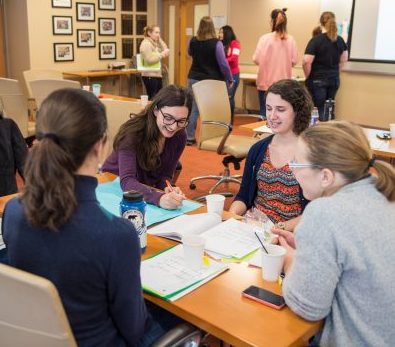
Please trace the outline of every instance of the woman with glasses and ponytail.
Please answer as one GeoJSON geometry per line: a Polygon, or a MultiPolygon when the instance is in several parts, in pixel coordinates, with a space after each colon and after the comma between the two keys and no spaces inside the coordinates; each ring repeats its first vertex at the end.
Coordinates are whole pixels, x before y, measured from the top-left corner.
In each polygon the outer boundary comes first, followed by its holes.
{"type": "Polygon", "coordinates": [[[271,25],[272,31],[260,37],[253,58],[254,63],[258,66],[258,73],[256,82],[257,86],[260,105],[260,115],[266,120],[266,109],[265,102],[266,92],[271,85],[276,82],[283,79],[290,79],[292,76],[292,68],[297,62],[297,48],[296,43],[293,37],[287,33],[287,23],[286,8],[281,9],[274,9],[271,13],[271,25]]]}
{"type": "Polygon", "coordinates": [[[186,145],[186,128],[189,122],[193,98],[191,92],[182,87],[171,85],[160,90],[145,109],[122,125],[114,140],[114,150],[104,164],[103,170],[119,175],[122,191],[136,190],[142,193],[146,202],[167,209],[174,209],[179,207],[185,197],[178,187],[166,187],[166,180],[172,180],[179,159],[186,145]],[[160,192],[150,187],[165,190],[160,192]]]}
{"type": "Polygon", "coordinates": [[[308,321],[325,320],[322,331],[311,345],[318,346],[393,346],[395,339],[394,321],[395,315],[394,284],[395,266],[389,265],[395,263],[395,170],[390,164],[374,158],[367,139],[362,129],[356,125],[342,121],[329,121],[309,128],[300,135],[295,150],[294,160],[289,164],[307,199],[312,200],[306,208],[294,233],[278,230],[280,244],[287,249],[285,264],[286,277],[283,283],[283,294],[289,308],[308,321]]]}
{"type": "Polygon", "coordinates": [[[48,279],[55,285],[59,293],[78,346],[150,346],[152,342],[178,323],[172,315],[159,324],[158,308],[146,306],[142,294],[140,275],[140,244],[132,223],[109,213],[102,208],[96,198],[95,190],[98,183],[95,176],[105,151],[107,122],[104,105],[92,94],[79,89],[61,89],[50,94],[43,102],[38,113],[36,127],[38,140],[28,154],[24,169],[25,185],[21,196],[12,200],[6,205],[3,217],[3,234],[9,258],[10,265],[48,279]]]}

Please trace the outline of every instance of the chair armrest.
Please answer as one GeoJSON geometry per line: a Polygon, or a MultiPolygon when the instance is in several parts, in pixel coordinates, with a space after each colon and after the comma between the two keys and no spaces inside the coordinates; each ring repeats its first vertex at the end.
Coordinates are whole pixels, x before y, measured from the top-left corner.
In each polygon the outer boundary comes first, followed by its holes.
{"type": "Polygon", "coordinates": [[[227,133],[225,133],[217,149],[217,154],[222,154],[222,151],[226,141],[232,131],[233,127],[232,124],[216,121],[204,121],[203,120],[202,125],[206,124],[217,125],[223,127],[224,127],[227,129],[227,133]]]}

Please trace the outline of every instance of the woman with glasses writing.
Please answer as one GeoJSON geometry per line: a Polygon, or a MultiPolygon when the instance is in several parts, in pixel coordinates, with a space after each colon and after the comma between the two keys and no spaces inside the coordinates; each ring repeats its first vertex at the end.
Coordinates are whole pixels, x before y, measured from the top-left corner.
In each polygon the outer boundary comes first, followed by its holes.
{"type": "Polygon", "coordinates": [[[300,135],[295,150],[295,161],[289,164],[302,188],[306,198],[313,200],[306,209],[295,231],[295,235],[281,231],[279,241],[287,250],[285,265],[286,278],[283,284],[283,294],[290,309],[305,319],[312,321],[325,320],[323,330],[311,345],[328,346],[393,346],[395,339],[394,321],[395,317],[395,302],[393,292],[393,280],[395,276],[395,267],[390,265],[395,262],[395,170],[387,163],[373,158],[369,143],[361,128],[348,122],[338,122],[330,121],[308,129],[300,135]]]}
{"type": "Polygon", "coordinates": [[[274,83],[267,91],[266,107],[268,126],[273,130],[273,135],[267,137],[252,146],[248,154],[246,162],[240,189],[231,206],[230,211],[241,216],[248,210],[253,207],[266,214],[273,223],[277,223],[277,227],[282,229],[293,230],[299,219],[306,202],[303,196],[301,189],[288,165],[289,161],[294,157],[294,150],[300,133],[308,127],[310,121],[312,106],[311,98],[307,90],[297,82],[289,79],[274,83]]]}
{"type": "Polygon", "coordinates": [[[180,206],[185,197],[178,187],[166,188],[166,180],[171,180],[175,171],[178,161],[186,145],[186,134],[185,129],[188,124],[192,105],[192,93],[186,89],[175,85],[171,85],[160,90],[149,105],[141,112],[123,124],[117,134],[114,141],[114,150],[103,165],[103,170],[119,175],[123,191],[136,190],[142,193],[146,202],[168,209],[174,209],[180,206]],[[164,189],[163,193],[151,188],[164,189]]]}

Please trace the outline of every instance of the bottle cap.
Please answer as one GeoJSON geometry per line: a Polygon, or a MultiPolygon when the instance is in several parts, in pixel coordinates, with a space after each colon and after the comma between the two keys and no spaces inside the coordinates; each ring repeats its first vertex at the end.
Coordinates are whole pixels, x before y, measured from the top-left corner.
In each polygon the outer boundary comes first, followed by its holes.
{"type": "Polygon", "coordinates": [[[128,201],[142,201],[143,199],[143,194],[137,191],[133,190],[122,193],[124,194],[123,195],[123,198],[128,201]]]}

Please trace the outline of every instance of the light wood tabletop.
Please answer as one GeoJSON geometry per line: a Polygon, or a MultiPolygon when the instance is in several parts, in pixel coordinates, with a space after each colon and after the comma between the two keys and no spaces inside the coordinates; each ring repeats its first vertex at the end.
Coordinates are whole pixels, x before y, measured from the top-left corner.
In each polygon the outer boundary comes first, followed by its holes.
{"type": "MultiPolygon", "coordinates": [[[[308,322],[298,317],[287,307],[278,311],[248,299],[241,296],[242,291],[251,285],[256,285],[280,294],[281,288],[278,283],[263,282],[260,268],[251,267],[244,263],[238,264],[234,263],[229,265],[230,269],[192,292],[174,302],[169,302],[145,293],[145,298],[217,337],[235,346],[298,346],[307,345],[307,341],[320,329],[322,322],[308,322]]],[[[142,258],[144,259],[165,249],[177,244],[177,242],[156,236],[148,235],[148,242],[146,251],[142,258]]],[[[115,175],[105,173],[97,175],[100,184],[115,179],[115,175]]],[[[0,198],[0,215],[3,211],[4,203],[17,194],[0,198]]],[[[192,213],[206,212],[206,207],[202,207],[192,213]]],[[[226,211],[223,218],[228,218],[235,216],[226,211]]]]}
{"type": "Polygon", "coordinates": [[[104,70],[96,70],[74,71],[66,71],[62,74],[66,77],[89,78],[100,77],[110,77],[123,75],[127,75],[140,74],[140,72],[135,69],[126,69],[112,70],[108,70],[102,69],[104,70]]]}
{"type": "MultiPolygon", "coordinates": [[[[364,132],[368,139],[372,150],[374,155],[388,158],[394,161],[395,157],[395,139],[387,140],[378,139],[377,134],[383,133],[383,130],[375,129],[374,128],[362,127],[364,132]]],[[[255,135],[261,133],[259,129],[262,126],[266,125],[266,121],[260,121],[258,122],[250,123],[248,124],[240,125],[240,128],[252,130],[255,135]]]]}
{"type": "Polygon", "coordinates": [[[140,102],[140,99],[136,98],[123,96],[110,94],[102,93],[101,93],[99,97],[99,99],[110,99],[122,101],[140,102]]]}

